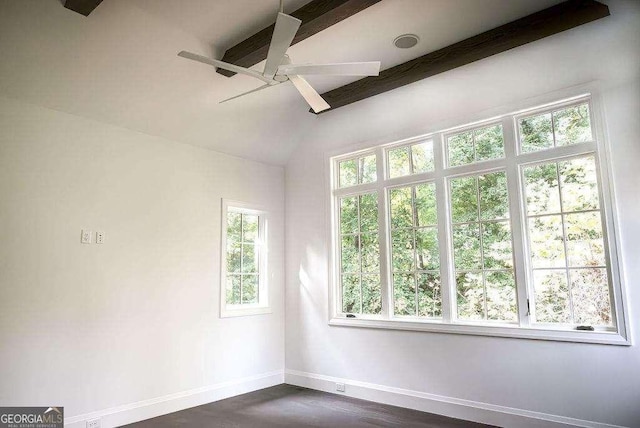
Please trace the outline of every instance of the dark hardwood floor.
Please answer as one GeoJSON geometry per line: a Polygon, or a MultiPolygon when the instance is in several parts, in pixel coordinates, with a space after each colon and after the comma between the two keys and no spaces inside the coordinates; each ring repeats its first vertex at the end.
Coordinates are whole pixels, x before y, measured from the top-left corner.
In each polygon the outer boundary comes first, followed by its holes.
{"type": "Polygon", "coordinates": [[[377,427],[429,428],[472,427],[489,427],[485,425],[418,411],[361,400],[284,384],[265,389],[147,420],[128,425],[131,428],[164,428],[171,427],[218,428],[324,427],[377,427]]]}

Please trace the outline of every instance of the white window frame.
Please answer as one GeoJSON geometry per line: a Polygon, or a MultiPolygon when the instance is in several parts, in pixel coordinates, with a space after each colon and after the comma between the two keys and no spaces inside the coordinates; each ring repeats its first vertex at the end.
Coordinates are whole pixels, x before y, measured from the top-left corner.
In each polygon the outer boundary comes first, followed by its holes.
{"type": "Polygon", "coordinates": [[[631,341],[620,260],[619,233],[609,163],[609,151],[597,87],[592,84],[556,92],[491,111],[486,120],[470,120],[468,125],[451,127],[449,123],[437,128],[444,130],[373,147],[327,152],[325,159],[329,203],[327,207],[328,235],[330,246],[329,281],[329,325],[478,335],[617,345],[631,345],[631,341]],[[594,331],[567,330],[566,326],[530,323],[528,298],[533,299],[529,274],[526,238],[526,214],[523,195],[522,165],[544,161],[549,155],[548,149],[523,154],[519,151],[517,119],[524,116],[585,102],[589,103],[594,142],[552,148],[555,157],[572,157],[593,152],[597,163],[603,221],[603,235],[608,252],[613,328],[598,328],[594,331]],[[455,176],[475,175],[504,169],[507,173],[512,242],[517,293],[518,319],[516,325],[496,322],[471,322],[455,319],[455,299],[451,299],[453,272],[450,213],[449,202],[449,179],[455,176]],[[423,318],[399,317],[393,318],[393,295],[391,274],[389,218],[387,214],[389,188],[421,183],[432,180],[436,185],[441,284],[443,303],[441,320],[423,318]],[[380,268],[382,297],[382,311],[380,315],[357,314],[355,318],[342,313],[340,273],[340,245],[338,240],[339,214],[339,198],[375,191],[378,198],[380,250],[380,268]],[[505,157],[446,168],[446,137],[451,134],[499,123],[503,125],[505,157]],[[387,179],[388,149],[420,142],[433,139],[434,171],[387,179]],[[375,182],[343,188],[336,188],[339,161],[373,153],[377,155],[377,178],[375,182]]]}
{"type": "Polygon", "coordinates": [[[272,312],[270,301],[267,270],[268,262],[268,212],[261,206],[254,204],[222,198],[221,211],[221,262],[220,269],[221,273],[220,280],[220,318],[267,314],[272,312]],[[259,295],[259,299],[258,303],[248,304],[226,304],[227,250],[227,214],[230,212],[257,215],[259,219],[258,226],[259,231],[256,240],[256,245],[258,260],[258,273],[259,279],[258,283],[259,295]]]}

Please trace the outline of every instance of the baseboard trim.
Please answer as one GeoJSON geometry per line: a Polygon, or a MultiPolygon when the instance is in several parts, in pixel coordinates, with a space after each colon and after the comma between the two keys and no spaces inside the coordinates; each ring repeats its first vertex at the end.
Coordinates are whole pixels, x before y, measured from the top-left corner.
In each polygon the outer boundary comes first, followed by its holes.
{"type": "Polygon", "coordinates": [[[86,421],[97,418],[101,418],[101,428],[112,428],[205,404],[272,386],[284,383],[284,370],[280,370],[247,377],[163,396],[93,412],[65,418],[65,428],[86,428],[86,421]]]}
{"type": "Polygon", "coordinates": [[[336,393],[335,388],[335,383],[342,383],[346,385],[346,392],[340,394],[356,398],[418,410],[471,421],[505,427],[532,428],[554,428],[572,426],[592,428],[626,428],[621,426],[526,410],[461,399],[382,385],[287,369],[285,373],[285,383],[332,393],[336,393]]]}

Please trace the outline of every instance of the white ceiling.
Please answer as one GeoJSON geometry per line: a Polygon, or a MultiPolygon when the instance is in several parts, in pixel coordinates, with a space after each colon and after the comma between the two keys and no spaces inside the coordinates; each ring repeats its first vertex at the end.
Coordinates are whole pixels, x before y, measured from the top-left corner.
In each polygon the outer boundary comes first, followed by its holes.
{"type": "MultiPolygon", "coordinates": [[[[218,101],[261,85],[260,81],[244,76],[228,78],[215,73],[214,69],[175,56],[182,49],[221,58],[224,50],[274,21],[279,0],[106,0],[87,18],[61,7],[62,0],[0,0],[0,95],[17,99],[138,131],[243,157],[275,164],[285,164],[296,144],[304,144],[305,134],[317,121],[330,121],[343,112],[339,109],[318,116],[308,113],[308,106],[291,85],[282,85],[221,105],[218,101]]],[[[292,47],[289,52],[294,62],[328,62],[380,60],[384,69],[555,4],[561,0],[384,0],[362,12],[292,47]],[[392,45],[393,38],[402,33],[415,33],[422,39],[416,47],[400,51],[392,45]]],[[[348,79],[322,76],[309,79],[320,93],[346,83],[348,79]]],[[[291,12],[309,0],[286,0],[285,11],[291,12]]]]}

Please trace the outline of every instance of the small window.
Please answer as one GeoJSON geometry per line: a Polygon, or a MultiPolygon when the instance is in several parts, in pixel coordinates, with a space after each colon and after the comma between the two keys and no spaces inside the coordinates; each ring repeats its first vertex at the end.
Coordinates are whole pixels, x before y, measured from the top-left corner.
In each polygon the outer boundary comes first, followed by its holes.
{"type": "Polygon", "coordinates": [[[222,266],[221,309],[221,316],[250,315],[269,312],[266,275],[267,248],[267,215],[265,211],[245,203],[223,200],[222,231],[222,266]]]}
{"type": "Polygon", "coordinates": [[[341,161],[339,163],[339,188],[354,186],[360,184],[375,182],[377,177],[376,160],[376,155],[374,154],[341,161]]]}
{"type": "Polygon", "coordinates": [[[434,166],[433,141],[425,141],[419,143],[400,147],[392,148],[387,151],[388,157],[388,172],[389,178],[401,177],[408,175],[434,171],[434,166]]]}
{"type": "Polygon", "coordinates": [[[450,135],[447,139],[448,161],[448,167],[459,166],[494,159],[504,158],[504,141],[502,125],[497,124],[450,135]]]}
{"type": "Polygon", "coordinates": [[[588,103],[569,107],[522,118],[518,120],[521,152],[525,153],[574,144],[588,142],[593,140],[589,109],[588,103]]]}

